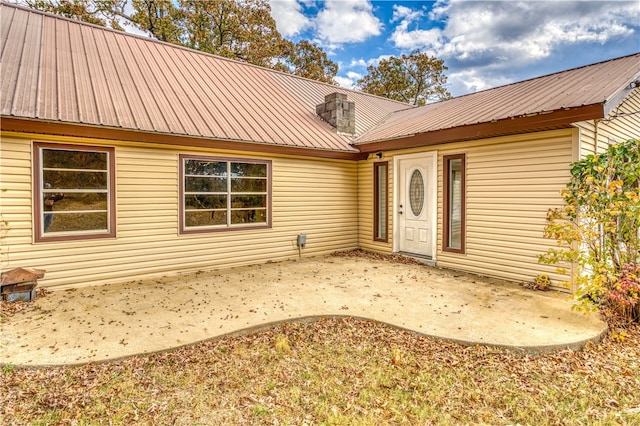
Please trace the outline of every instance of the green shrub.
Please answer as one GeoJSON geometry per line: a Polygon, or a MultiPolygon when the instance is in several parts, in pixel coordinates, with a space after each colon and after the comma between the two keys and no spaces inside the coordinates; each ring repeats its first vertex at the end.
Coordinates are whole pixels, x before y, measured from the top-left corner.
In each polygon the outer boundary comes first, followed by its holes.
{"type": "Polygon", "coordinates": [[[607,151],[599,155],[591,155],[571,165],[571,179],[562,193],[565,203],[561,209],[549,210],[548,223],[545,229],[545,237],[557,240],[559,246],[538,257],[541,263],[558,265],[560,273],[566,273],[569,265],[575,267],[573,278],[577,287],[578,307],[590,309],[605,305],[613,307],[615,311],[634,318],[638,304],[637,277],[640,253],[640,141],[633,139],[610,147],[607,151]]]}

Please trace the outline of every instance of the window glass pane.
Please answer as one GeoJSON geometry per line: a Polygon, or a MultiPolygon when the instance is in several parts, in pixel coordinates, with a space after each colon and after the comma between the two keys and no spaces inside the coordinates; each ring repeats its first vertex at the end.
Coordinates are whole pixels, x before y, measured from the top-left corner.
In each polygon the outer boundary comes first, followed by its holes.
{"type": "Polygon", "coordinates": [[[194,209],[226,209],[227,203],[227,195],[203,195],[199,194],[197,195],[185,195],[185,208],[189,210],[194,209]]]}
{"type": "Polygon", "coordinates": [[[221,211],[185,211],[185,225],[191,227],[209,226],[220,225],[227,225],[227,210],[221,211]]]}
{"type": "Polygon", "coordinates": [[[268,163],[247,163],[217,160],[208,161],[204,159],[191,159],[183,157],[184,195],[181,207],[184,213],[184,227],[220,227],[244,224],[264,224],[268,222],[268,163]]]}
{"type": "Polygon", "coordinates": [[[87,231],[98,230],[108,230],[108,212],[69,213],[56,211],[44,212],[44,233],[67,232],[87,231]]]}
{"type": "Polygon", "coordinates": [[[227,179],[223,177],[185,177],[185,192],[220,192],[227,193],[227,179]]]}
{"type": "Polygon", "coordinates": [[[58,192],[54,193],[43,193],[43,199],[44,211],[64,211],[68,212],[73,211],[91,211],[102,210],[106,211],[108,208],[108,195],[106,192],[96,193],[88,193],[84,192],[80,193],[72,192],[58,192]]]}
{"type": "Polygon", "coordinates": [[[91,231],[109,232],[110,218],[109,171],[109,153],[99,151],[64,149],[54,149],[42,147],[40,151],[42,185],[40,189],[42,200],[41,208],[42,218],[42,235],[91,231]]]}
{"type": "Polygon", "coordinates": [[[108,181],[108,174],[105,169],[105,172],[95,171],[97,172],[47,170],[43,170],[43,179],[45,183],[51,185],[51,189],[107,189],[108,181]]]}
{"type": "Polygon", "coordinates": [[[376,180],[375,207],[376,211],[375,238],[377,239],[386,240],[387,214],[387,167],[387,164],[375,164],[376,174],[375,178],[376,180]]]}
{"type": "Polygon", "coordinates": [[[449,163],[449,209],[448,213],[449,217],[449,233],[448,248],[461,249],[462,214],[462,159],[452,159],[449,163]]]}
{"type": "Polygon", "coordinates": [[[107,152],[80,151],[49,149],[42,149],[42,168],[82,169],[107,170],[107,152]]]}
{"type": "Polygon", "coordinates": [[[266,207],[267,199],[267,195],[259,195],[239,196],[235,195],[231,197],[231,208],[241,208],[262,207],[266,207]]]}
{"type": "Polygon", "coordinates": [[[185,160],[184,167],[185,167],[184,174],[187,175],[220,176],[227,176],[227,162],[216,162],[201,160],[189,159],[185,160]]]}
{"type": "Polygon", "coordinates": [[[425,192],[423,174],[417,169],[413,171],[410,179],[409,192],[409,197],[411,210],[414,216],[418,217],[422,212],[425,196],[425,192]]]}
{"type": "Polygon", "coordinates": [[[232,178],[231,185],[231,192],[267,192],[267,179],[252,179],[232,178]]]}
{"type": "Polygon", "coordinates": [[[250,210],[232,210],[231,215],[231,224],[256,223],[266,223],[266,209],[252,209],[250,210]]]}
{"type": "Polygon", "coordinates": [[[231,172],[232,176],[255,177],[267,177],[267,164],[245,163],[231,163],[231,172]]]}

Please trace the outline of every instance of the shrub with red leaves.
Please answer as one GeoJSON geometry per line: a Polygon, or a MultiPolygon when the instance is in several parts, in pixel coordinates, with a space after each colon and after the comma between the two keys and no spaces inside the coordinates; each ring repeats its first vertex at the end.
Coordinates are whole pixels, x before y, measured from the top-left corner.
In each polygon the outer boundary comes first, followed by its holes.
{"type": "Polygon", "coordinates": [[[614,309],[624,316],[631,320],[640,321],[640,265],[625,264],[622,269],[622,272],[620,277],[610,290],[607,291],[606,296],[607,300],[611,302],[614,309]]]}

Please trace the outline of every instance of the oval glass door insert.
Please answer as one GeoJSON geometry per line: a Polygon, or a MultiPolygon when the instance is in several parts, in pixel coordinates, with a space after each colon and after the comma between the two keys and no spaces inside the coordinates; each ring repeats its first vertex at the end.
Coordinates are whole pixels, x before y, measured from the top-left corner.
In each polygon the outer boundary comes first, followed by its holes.
{"type": "Polygon", "coordinates": [[[409,198],[411,210],[414,216],[418,217],[421,213],[423,208],[425,193],[423,174],[417,169],[413,171],[410,179],[409,192],[409,198]]]}

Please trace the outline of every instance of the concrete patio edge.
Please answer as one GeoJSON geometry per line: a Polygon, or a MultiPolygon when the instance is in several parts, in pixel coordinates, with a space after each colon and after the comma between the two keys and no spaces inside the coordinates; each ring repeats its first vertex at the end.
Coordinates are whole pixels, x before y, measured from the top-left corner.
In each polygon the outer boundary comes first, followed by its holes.
{"type": "Polygon", "coordinates": [[[325,256],[321,257],[103,286],[53,292],[35,301],[34,309],[16,314],[2,324],[2,337],[0,343],[0,363],[24,367],[34,367],[108,362],[139,355],[153,354],[230,336],[251,334],[270,329],[282,323],[316,321],[323,318],[354,318],[382,323],[423,336],[470,345],[480,344],[530,354],[551,352],[564,349],[580,350],[589,342],[597,342],[607,331],[606,323],[596,315],[586,316],[572,311],[570,302],[562,296],[526,290],[513,284],[421,265],[411,265],[367,259],[325,256]]]}

